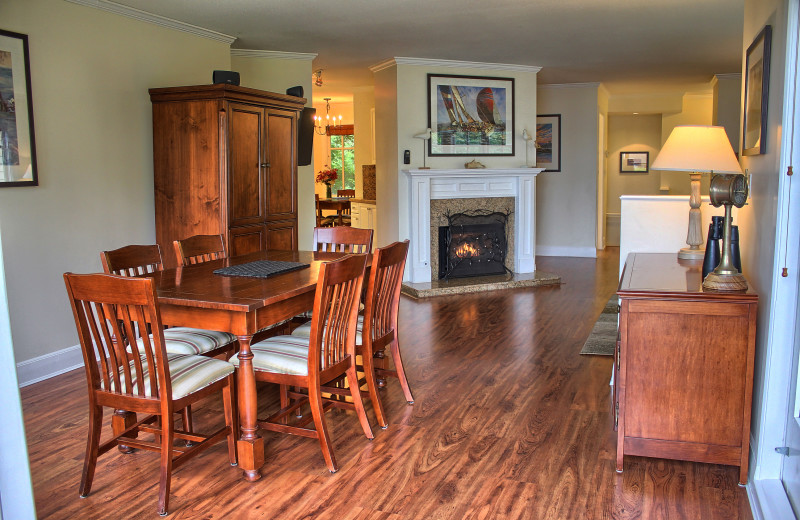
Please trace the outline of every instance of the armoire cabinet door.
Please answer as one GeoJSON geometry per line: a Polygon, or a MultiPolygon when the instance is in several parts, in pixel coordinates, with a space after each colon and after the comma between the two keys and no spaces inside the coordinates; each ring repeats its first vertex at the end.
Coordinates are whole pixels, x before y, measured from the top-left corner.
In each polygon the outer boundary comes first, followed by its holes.
{"type": "Polygon", "coordinates": [[[258,251],[265,250],[267,238],[267,229],[265,225],[252,225],[250,226],[243,226],[231,228],[229,234],[229,256],[239,256],[258,251]]]}
{"type": "Polygon", "coordinates": [[[229,223],[230,227],[264,222],[266,216],[264,172],[266,168],[266,162],[264,146],[264,108],[238,103],[228,103],[228,155],[229,223]]]}
{"type": "Polygon", "coordinates": [[[295,158],[296,122],[296,115],[291,112],[275,110],[267,110],[267,147],[268,167],[266,171],[266,187],[267,191],[266,200],[266,215],[268,220],[282,220],[290,218],[297,218],[296,193],[297,188],[295,158]]]}

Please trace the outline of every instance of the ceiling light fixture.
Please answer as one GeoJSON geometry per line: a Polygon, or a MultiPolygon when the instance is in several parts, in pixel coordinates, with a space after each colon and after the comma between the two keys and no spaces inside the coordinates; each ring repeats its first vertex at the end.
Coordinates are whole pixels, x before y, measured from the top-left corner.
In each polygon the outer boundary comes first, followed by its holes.
{"type": "Polygon", "coordinates": [[[337,116],[330,116],[330,102],[331,98],[327,97],[323,98],[326,102],[326,109],[325,124],[323,128],[322,116],[314,116],[314,126],[315,132],[319,135],[329,134],[329,129],[332,127],[337,127],[341,125],[342,116],[338,115],[338,124],[337,121],[337,116]]]}
{"type": "Polygon", "coordinates": [[[323,82],[321,78],[322,73],[324,69],[319,69],[315,71],[314,71],[312,76],[314,79],[314,83],[317,87],[321,87],[323,86],[323,82]]]}

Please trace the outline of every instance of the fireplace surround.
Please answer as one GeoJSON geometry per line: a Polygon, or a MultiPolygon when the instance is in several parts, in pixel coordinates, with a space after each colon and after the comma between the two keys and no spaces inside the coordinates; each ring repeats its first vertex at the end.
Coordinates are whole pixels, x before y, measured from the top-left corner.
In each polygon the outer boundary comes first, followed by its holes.
{"type": "Polygon", "coordinates": [[[513,200],[513,231],[508,233],[509,250],[513,249],[513,262],[509,269],[516,274],[535,273],[535,201],[536,197],[535,184],[536,177],[544,168],[510,168],[506,169],[457,169],[439,170],[435,169],[403,170],[409,180],[410,205],[409,210],[409,227],[410,249],[406,272],[408,281],[412,283],[430,282],[438,279],[438,271],[432,272],[432,254],[431,211],[431,201],[451,199],[488,199],[509,198],[513,200]]]}

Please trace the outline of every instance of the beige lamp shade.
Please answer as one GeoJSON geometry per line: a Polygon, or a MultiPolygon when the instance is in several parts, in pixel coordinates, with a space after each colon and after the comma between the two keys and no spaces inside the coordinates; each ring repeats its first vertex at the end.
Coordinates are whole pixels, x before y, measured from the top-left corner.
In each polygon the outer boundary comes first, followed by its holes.
{"type": "Polygon", "coordinates": [[[719,126],[676,126],[671,133],[651,167],[655,170],[666,170],[696,172],[735,173],[741,173],[741,168],[734,153],[724,128],[719,126]]]}

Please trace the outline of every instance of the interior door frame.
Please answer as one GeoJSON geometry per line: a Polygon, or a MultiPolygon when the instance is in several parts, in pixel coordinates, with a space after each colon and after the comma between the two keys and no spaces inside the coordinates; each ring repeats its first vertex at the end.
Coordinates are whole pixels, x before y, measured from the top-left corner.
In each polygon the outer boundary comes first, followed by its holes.
{"type": "Polygon", "coordinates": [[[800,197],[800,178],[792,186],[791,177],[785,174],[789,166],[800,163],[800,90],[796,88],[795,79],[800,71],[798,44],[800,0],[787,0],[784,94],[782,110],[783,133],[780,147],[778,199],[770,315],[765,326],[769,327],[766,344],[767,353],[760,413],[761,420],[755,449],[751,453],[751,478],[747,486],[748,494],[755,519],[790,518],[794,516],[781,480],[782,456],[775,452],[775,448],[783,445],[788,416],[787,412],[794,396],[789,394],[795,374],[791,374],[793,349],[795,339],[800,261],[800,217],[798,210],[790,211],[790,202],[793,197],[795,208],[800,197]],[[782,277],[781,273],[784,266],[788,268],[788,277],[782,277]]]}

